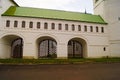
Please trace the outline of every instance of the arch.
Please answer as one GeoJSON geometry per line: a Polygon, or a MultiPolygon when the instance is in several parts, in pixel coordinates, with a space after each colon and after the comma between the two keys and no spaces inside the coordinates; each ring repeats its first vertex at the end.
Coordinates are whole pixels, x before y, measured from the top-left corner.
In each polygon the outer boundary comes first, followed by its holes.
{"type": "Polygon", "coordinates": [[[17,36],[23,38],[21,39],[25,39],[24,36],[19,33],[15,32],[8,32],[10,33],[7,32],[5,33],[3,33],[1,37],[0,35],[0,38],[2,38],[6,36],[17,36]]]}
{"type": "Polygon", "coordinates": [[[19,38],[15,39],[13,42],[12,40],[11,49],[11,57],[14,58],[22,58],[23,54],[23,42],[22,38],[19,38]]]}
{"type": "Polygon", "coordinates": [[[87,44],[86,40],[83,39],[78,37],[75,37],[69,40],[67,45],[68,47],[68,58],[77,58],[75,57],[79,58],[83,58],[86,57],[87,51],[87,44]]]}
{"type": "Polygon", "coordinates": [[[23,38],[17,35],[4,35],[3,37],[2,35],[1,42],[2,44],[1,49],[4,56],[4,57],[11,58],[22,58],[23,54],[23,38]]]}
{"type": "Polygon", "coordinates": [[[37,42],[37,47],[38,51],[37,49],[38,53],[38,58],[50,58],[48,57],[56,58],[57,56],[57,43],[55,39],[49,36],[41,36],[43,37],[39,37],[36,42],[37,42]]]}

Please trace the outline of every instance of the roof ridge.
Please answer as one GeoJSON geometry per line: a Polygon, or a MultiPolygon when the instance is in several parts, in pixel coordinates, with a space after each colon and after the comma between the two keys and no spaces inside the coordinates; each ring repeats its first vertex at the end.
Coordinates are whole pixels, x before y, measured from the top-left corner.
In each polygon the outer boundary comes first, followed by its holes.
{"type": "MultiPolygon", "coordinates": [[[[43,8],[30,7],[20,6],[15,6],[13,7],[23,8],[36,9],[45,10],[56,11],[63,12],[76,13],[89,15],[93,15],[95,14],[87,13],[86,13],[74,11],[61,10],[55,9],[43,8]]],[[[97,15],[96,14],[96,16],[97,16],[97,15]]]]}

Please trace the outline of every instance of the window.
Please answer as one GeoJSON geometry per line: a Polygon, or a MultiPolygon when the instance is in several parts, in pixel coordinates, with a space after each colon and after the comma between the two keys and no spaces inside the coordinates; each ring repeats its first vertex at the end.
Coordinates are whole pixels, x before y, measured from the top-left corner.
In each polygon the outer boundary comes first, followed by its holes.
{"type": "Polygon", "coordinates": [[[33,22],[30,22],[29,24],[29,28],[33,28],[33,22]]]}
{"type": "Polygon", "coordinates": [[[76,30],[75,29],[75,25],[73,23],[72,25],[72,31],[76,30]]]}
{"type": "Polygon", "coordinates": [[[18,21],[14,21],[14,27],[17,27],[18,25],[18,21]]]}
{"type": "Polygon", "coordinates": [[[105,48],[104,46],[103,51],[106,51],[106,47],[105,48]]]}
{"type": "Polygon", "coordinates": [[[65,24],[65,30],[68,30],[68,24],[65,24]]]}
{"type": "Polygon", "coordinates": [[[10,20],[7,20],[6,23],[6,27],[10,27],[10,20]]]}
{"type": "Polygon", "coordinates": [[[81,25],[78,25],[78,31],[81,31],[81,25]]]}
{"type": "Polygon", "coordinates": [[[55,23],[52,23],[51,25],[51,29],[55,29],[55,23]]]}
{"type": "Polygon", "coordinates": [[[93,32],[93,26],[90,26],[90,32],[93,32]]]}
{"type": "Polygon", "coordinates": [[[48,23],[45,22],[44,25],[44,29],[48,29],[48,23]]]}
{"type": "Polygon", "coordinates": [[[85,24],[84,29],[84,31],[87,32],[87,26],[85,24]]]}
{"type": "Polygon", "coordinates": [[[37,22],[37,29],[40,29],[40,22],[37,22]]]}
{"type": "Polygon", "coordinates": [[[98,27],[96,27],[96,32],[99,32],[98,27]]]}
{"type": "Polygon", "coordinates": [[[101,32],[104,33],[104,27],[101,27],[101,32]]]}
{"type": "Polygon", "coordinates": [[[25,21],[22,21],[22,28],[25,28],[25,21]]]}
{"type": "Polygon", "coordinates": [[[62,24],[60,22],[58,25],[58,30],[62,30],[62,24]]]}

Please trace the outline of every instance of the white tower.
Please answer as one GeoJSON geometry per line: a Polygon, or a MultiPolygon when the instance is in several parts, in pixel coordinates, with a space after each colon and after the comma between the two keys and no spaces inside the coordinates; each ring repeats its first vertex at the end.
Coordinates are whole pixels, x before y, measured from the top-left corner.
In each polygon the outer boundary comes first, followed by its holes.
{"type": "Polygon", "coordinates": [[[1,19],[1,15],[11,6],[17,6],[19,5],[15,2],[13,1],[15,0],[0,0],[0,30],[1,28],[1,23],[2,25],[1,21],[2,23],[1,19]]]}
{"type": "Polygon", "coordinates": [[[94,13],[98,15],[101,15],[103,18],[108,24],[109,36],[110,50],[110,56],[116,57],[120,57],[120,9],[119,11],[120,7],[120,0],[93,0],[94,4],[94,13]]]}

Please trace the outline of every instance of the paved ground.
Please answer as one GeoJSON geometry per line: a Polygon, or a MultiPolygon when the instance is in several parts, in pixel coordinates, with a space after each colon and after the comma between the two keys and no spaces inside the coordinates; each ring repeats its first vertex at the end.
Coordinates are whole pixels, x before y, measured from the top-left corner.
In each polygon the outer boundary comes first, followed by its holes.
{"type": "Polygon", "coordinates": [[[87,64],[71,65],[73,64],[65,65],[28,65],[30,66],[26,65],[0,65],[0,80],[120,80],[120,63],[108,63],[110,64],[102,63],[98,63],[96,64],[87,64]]]}

